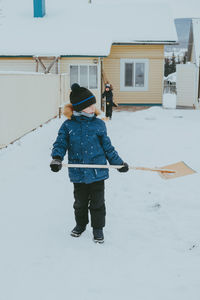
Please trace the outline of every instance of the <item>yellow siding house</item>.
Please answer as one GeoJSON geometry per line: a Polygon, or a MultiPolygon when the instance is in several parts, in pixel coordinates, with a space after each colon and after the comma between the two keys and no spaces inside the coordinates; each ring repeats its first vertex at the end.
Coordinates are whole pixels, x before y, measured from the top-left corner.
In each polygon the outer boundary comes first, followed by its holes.
{"type": "Polygon", "coordinates": [[[149,105],[156,104],[162,104],[163,86],[164,62],[164,45],[113,45],[109,56],[103,60],[103,69],[106,78],[113,86],[114,98],[116,103],[125,105],[129,104],[145,104],[149,105]]]}

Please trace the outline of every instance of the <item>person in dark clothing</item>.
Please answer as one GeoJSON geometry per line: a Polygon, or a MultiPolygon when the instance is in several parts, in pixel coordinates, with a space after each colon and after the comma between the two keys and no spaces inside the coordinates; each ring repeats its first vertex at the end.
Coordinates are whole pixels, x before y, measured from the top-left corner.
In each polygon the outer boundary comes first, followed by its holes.
{"type": "MultiPolygon", "coordinates": [[[[50,164],[51,170],[57,173],[62,167],[62,162],[67,151],[68,151],[68,163],[73,164],[91,164],[106,165],[108,160],[110,164],[119,165],[118,172],[127,172],[129,168],[127,163],[122,160],[112,145],[110,139],[107,135],[107,131],[104,121],[96,117],[99,113],[95,107],[96,100],[94,95],[88,89],[81,87],[77,84],[73,84],[71,88],[70,100],[71,104],[65,105],[64,114],[69,119],[64,122],[59,130],[57,138],[53,145],[52,156],[53,159],[50,164]]],[[[74,186],[74,209],[76,225],[71,232],[72,237],[78,237],[84,232],[89,221],[88,214],[89,209],[91,217],[91,225],[93,229],[93,233],[94,241],[101,243],[104,241],[103,229],[105,222],[106,211],[104,193],[104,182],[109,176],[108,168],[68,168],[69,177],[74,186]]]]}
{"type": "Polygon", "coordinates": [[[111,121],[112,115],[112,110],[113,106],[115,106],[114,102],[113,101],[113,95],[112,91],[111,86],[108,82],[105,86],[105,90],[103,94],[102,93],[102,98],[106,98],[106,117],[110,119],[111,121]]]}

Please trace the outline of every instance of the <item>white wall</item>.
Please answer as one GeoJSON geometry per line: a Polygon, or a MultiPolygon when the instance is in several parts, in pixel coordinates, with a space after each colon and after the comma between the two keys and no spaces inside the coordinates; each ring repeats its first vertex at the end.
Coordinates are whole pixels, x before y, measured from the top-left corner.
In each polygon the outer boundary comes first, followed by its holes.
{"type": "Polygon", "coordinates": [[[191,64],[181,64],[177,65],[177,105],[182,106],[186,106],[191,107],[196,104],[197,90],[197,73],[196,67],[194,64],[190,63],[191,64]]]}
{"type": "Polygon", "coordinates": [[[59,105],[64,101],[63,96],[61,96],[62,91],[61,76],[52,74],[9,74],[4,74],[0,73],[0,89],[1,93],[0,102],[0,148],[4,147],[15,140],[49,120],[58,114],[59,105]]]}

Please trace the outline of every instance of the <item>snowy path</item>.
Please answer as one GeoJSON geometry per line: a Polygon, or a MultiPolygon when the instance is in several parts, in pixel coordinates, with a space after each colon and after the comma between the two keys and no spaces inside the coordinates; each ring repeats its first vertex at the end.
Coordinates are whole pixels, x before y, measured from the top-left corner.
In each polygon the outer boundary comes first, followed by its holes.
{"type": "MultiPolygon", "coordinates": [[[[110,179],[106,181],[107,225],[105,229],[105,245],[97,245],[92,242],[91,227],[78,239],[71,238],[69,233],[74,225],[73,208],[73,191],[64,168],[59,174],[51,173],[49,167],[51,146],[56,136],[58,128],[63,120],[55,119],[4,150],[0,151],[0,234],[1,238],[0,257],[0,300],[67,300],[119,300],[124,299],[147,300],[200,300],[200,204],[199,187],[200,173],[194,175],[167,181],[162,180],[157,174],[139,171],[131,171],[126,174],[121,174],[115,170],[110,171],[110,179]]],[[[196,170],[200,172],[199,146],[200,142],[200,111],[166,110],[159,108],[152,108],[138,113],[126,112],[115,112],[112,122],[107,124],[109,134],[117,150],[124,160],[133,165],[152,166],[159,166],[183,160],[196,170]]]]}

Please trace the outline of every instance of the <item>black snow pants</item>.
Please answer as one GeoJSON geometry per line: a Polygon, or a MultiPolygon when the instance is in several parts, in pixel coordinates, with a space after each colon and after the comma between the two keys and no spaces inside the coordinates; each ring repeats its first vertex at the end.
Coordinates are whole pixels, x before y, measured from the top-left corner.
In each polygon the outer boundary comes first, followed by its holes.
{"type": "Polygon", "coordinates": [[[89,221],[88,216],[88,210],[90,210],[91,220],[91,226],[94,228],[103,228],[105,225],[105,218],[106,212],[104,194],[104,180],[100,181],[99,181],[88,184],[82,183],[74,183],[74,196],[75,200],[74,205],[75,219],[77,224],[83,226],[87,225],[89,221]]]}
{"type": "Polygon", "coordinates": [[[106,103],[106,117],[112,118],[112,104],[108,104],[108,106],[106,103]]]}

